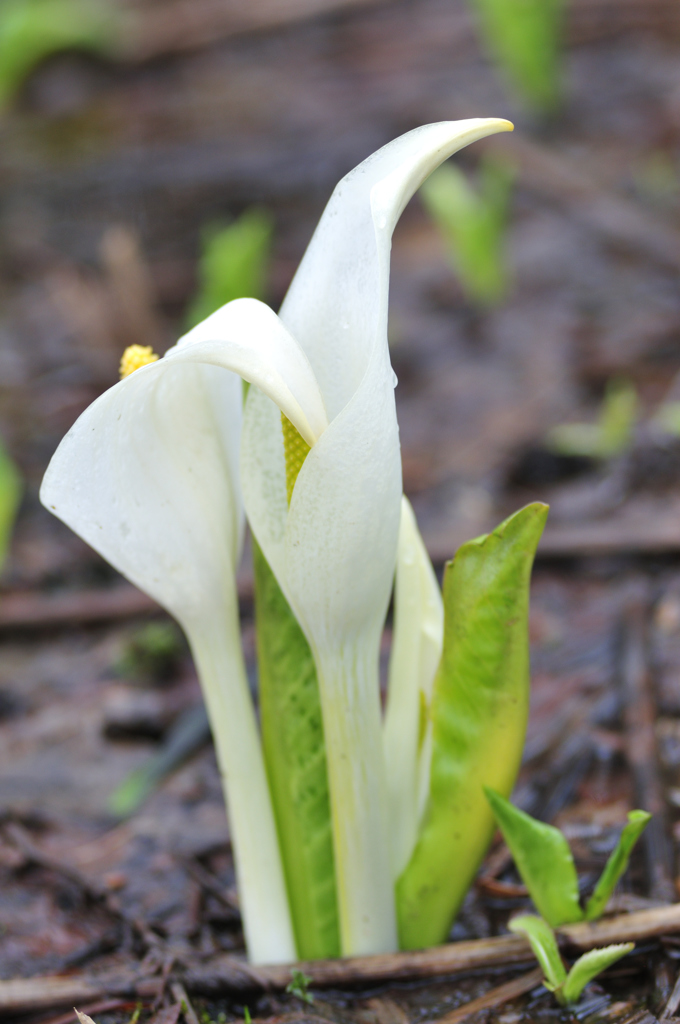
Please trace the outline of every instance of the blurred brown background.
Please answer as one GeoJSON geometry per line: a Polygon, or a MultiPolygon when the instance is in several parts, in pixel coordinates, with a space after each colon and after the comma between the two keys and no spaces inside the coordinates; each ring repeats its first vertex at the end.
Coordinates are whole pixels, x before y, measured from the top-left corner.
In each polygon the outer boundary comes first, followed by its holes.
{"type": "MultiPolygon", "coordinates": [[[[197,683],[180,644],[165,675],[121,668],[139,622],[154,610],[37,503],[38,484],[52,451],[81,411],[116,379],[121,350],[134,341],[164,350],[175,342],[197,285],[197,264],[204,225],[229,221],[254,204],[270,210],[276,229],[267,298],[277,308],[333,186],[343,174],[387,141],[421,123],[474,116],[510,117],[517,131],[476,145],[455,160],[474,178],[482,153],[504,157],[517,168],[506,242],[512,287],[506,300],[487,310],[470,302],[449,265],[441,235],[416,196],[396,230],[392,270],[390,340],[396,374],[405,481],[433,558],[440,564],[457,546],[529,499],[549,500],[553,508],[535,584],[533,624],[535,695],[523,805],[550,819],[565,813],[577,838],[599,836],[601,854],[628,806],[657,800],[659,826],[653,851],[662,874],[638,872],[638,894],[667,898],[674,892],[675,848],[670,823],[680,802],[680,641],[680,441],[652,424],[660,404],[675,397],[680,353],[680,16],[676,0],[573,0],[566,7],[563,106],[551,116],[532,113],[488,56],[466,0],[132,0],[124,8],[126,42],[116,60],[68,50],[39,63],[0,117],[0,434],[26,480],[26,492],[0,592],[0,826],[0,871],[0,976],[76,966],[119,947],[119,927],[50,861],[32,857],[27,839],[107,887],[176,948],[231,949],[239,944],[236,914],[204,887],[199,868],[232,885],[223,808],[211,750],[203,748],[131,820],[115,826],[106,809],[111,790],[154,752],[181,711],[197,700],[197,683]],[[624,376],[637,392],[640,412],[629,444],[611,460],[564,460],[545,446],[548,429],[568,421],[596,421],[608,382],[624,376]],[[652,790],[626,765],[624,752],[636,719],[635,691],[621,688],[621,628],[647,649],[649,629],[657,675],[652,700],[652,790]]],[[[242,580],[246,649],[253,660],[247,570],[242,580]]],[[[469,937],[486,929],[472,913],[457,928],[469,937]]]]}

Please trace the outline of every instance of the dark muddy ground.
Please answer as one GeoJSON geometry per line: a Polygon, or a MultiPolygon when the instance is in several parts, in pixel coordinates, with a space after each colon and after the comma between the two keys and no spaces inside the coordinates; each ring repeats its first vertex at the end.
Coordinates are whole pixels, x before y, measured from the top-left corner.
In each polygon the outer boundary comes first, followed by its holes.
{"type": "MultiPolygon", "coordinates": [[[[506,153],[519,169],[507,246],[515,283],[501,307],[484,314],[468,305],[448,268],[441,241],[416,200],[409,206],[395,236],[390,326],[407,489],[436,562],[529,499],[549,500],[553,509],[534,577],[532,614],[533,702],[525,765],[517,794],[523,807],[567,830],[586,887],[593,882],[630,807],[654,809],[656,820],[621,886],[621,908],[675,901],[680,795],[680,442],[659,435],[649,423],[660,402],[680,391],[680,23],[672,2],[583,0],[570,4],[564,111],[548,122],[525,113],[483,55],[464,0],[365,0],[240,33],[209,3],[201,8],[204,32],[171,34],[189,0],[174,0],[163,25],[126,64],[101,64],[72,53],[39,68],[0,125],[0,430],[27,479],[27,491],[0,597],[0,978],[148,963],[157,966],[242,948],[228,831],[212,750],[206,743],[129,820],[119,823],[105,809],[114,787],[160,747],[175,721],[200,698],[192,666],[180,643],[163,674],[124,670],[131,639],[146,621],[166,621],[37,503],[37,485],[56,443],[84,407],[115,380],[120,350],[134,340],[166,348],[177,336],[194,283],[201,226],[262,202],[277,220],[269,300],[278,305],[330,190],[340,176],[382,143],[422,122],[491,114],[515,119],[518,131],[462,154],[461,164],[473,171],[482,150],[506,153]],[[594,419],[607,380],[622,373],[635,383],[642,408],[630,451],[604,465],[567,465],[546,455],[543,443],[547,429],[566,420],[594,419]],[[120,258],[121,229],[132,242],[120,258]]],[[[470,977],[317,993],[313,1006],[273,992],[247,998],[252,1016],[330,1019],[343,1024],[408,1024],[437,1018],[514,975],[488,970],[470,977]]],[[[649,1020],[661,1015],[677,978],[680,941],[672,936],[641,945],[589,990],[576,1018],[593,1022],[649,1020]]],[[[455,939],[502,934],[508,913],[526,902],[508,863],[492,853],[493,881],[487,867],[452,932],[455,939]]],[[[515,1022],[559,1018],[544,989],[470,1019],[515,1022]]],[[[224,997],[194,1004],[217,1020],[243,1017],[244,998],[224,997]]],[[[254,660],[248,567],[242,577],[245,644],[254,660]]],[[[93,1013],[99,1023],[127,1021],[131,1008],[120,1003],[93,1013]]],[[[171,993],[158,1021],[173,1024],[180,1009],[171,993]]],[[[39,1015],[56,1024],[63,1006],[39,1015]]]]}

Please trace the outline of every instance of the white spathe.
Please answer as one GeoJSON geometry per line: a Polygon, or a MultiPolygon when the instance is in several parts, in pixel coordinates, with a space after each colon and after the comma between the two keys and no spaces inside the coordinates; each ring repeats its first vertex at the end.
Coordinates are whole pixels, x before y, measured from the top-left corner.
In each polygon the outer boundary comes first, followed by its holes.
{"type": "Polygon", "coordinates": [[[400,453],[387,336],[390,235],[408,199],[437,164],[466,144],[512,126],[499,119],[475,119],[424,126],[385,146],[342,180],[334,192],[281,309],[281,319],[256,300],[235,300],[204,321],[158,361],[143,367],[105,393],[82,415],[61,444],[45,476],[41,496],[43,502],[133,582],[162,603],[180,622],[189,636],[206,696],[228,800],[248,950],[255,962],[293,960],[295,951],[272,810],[239,641],[235,576],[243,525],[241,492],[252,528],[312,646],[319,676],[328,759],[343,953],[372,953],[396,948],[396,926],[378,681],[379,641],[395,568],[401,499],[400,453]],[[300,472],[288,508],[280,412],[284,413],[312,447],[300,472]],[[241,424],[241,377],[252,383],[241,424]]]}
{"type": "Polygon", "coordinates": [[[429,787],[432,735],[430,708],[434,682],[442,654],[444,634],[444,608],[442,594],[410,504],[404,496],[402,503],[394,597],[393,641],[390,655],[388,695],[384,725],[384,742],[390,810],[394,876],[395,881],[407,866],[415,845],[429,787]]]}
{"type": "Polygon", "coordinates": [[[296,956],[282,866],[258,733],[241,651],[235,574],[241,548],[243,516],[238,473],[243,378],[254,381],[276,400],[299,430],[313,442],[326,425],[325,411],[305,356],[268,306],[246,298],[233,302],[195,329],[162,359],[143,367],[115,385],[88,408],[65,437],[51,461],[41,489],[41,501],[135,584],[147,592],[178,619],[189,638],[204,690],[228,803],[246,938],[251,959],[256,962],[288,962],[296,956]]]}
{"type": "Polygon", "coordinates": [[[402,493],[400,452],[387,333],[389,266],[392,232],[405,205],[426,177],[449,155],[479,138],[513,128],[509,122],[495,118],[426,125],[406,134],[371,156],[339,182],[316,230],[279,314],[303,349],[316,376],[330,424],[301,467],[288,509],[286,497],[284,457],[278,410],[267,397],[251,389],[245,408],[241,468],[244,499],[250,524],[313,649],[320,684],[332,808],[342,947],[344,955],[391,950],[397,943],[392,875],[385,867],[392,860],[380,716],[378,668],[379,643],[394,575],[402,493]]]}

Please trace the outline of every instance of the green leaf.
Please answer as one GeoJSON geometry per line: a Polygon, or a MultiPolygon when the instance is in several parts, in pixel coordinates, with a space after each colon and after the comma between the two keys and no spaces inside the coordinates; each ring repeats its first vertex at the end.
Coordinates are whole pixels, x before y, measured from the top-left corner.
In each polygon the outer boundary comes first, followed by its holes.
{"type": "Polygon", "coordinates": [[[565,837],[557,828],[538,821],[517,808],[490,788],[485,788],[485,793],[521,876],[539,913],[553,927],[582,920],[584,915],[579,902],[578,879],[572,855],[565,837]]]}
{"type": "Polygon", "coordinates": [[[513,515],[488,535],[463,544],[447,567],[444,579],[445,626],[444,649],[431,704],[433,746],[428,803],[411,860],[396,883],[397,909],[401,949],[412,949],[442,942],[486,852],[495,825],[492,812],[482,793],[485,784],[507,794],[512,790],[521,760],[528,711],[529,669],[527,618],[530,574],[535,552],[548,513],[547,506],[536,502],[513,515]]]}
{"type": "Polygon", "coordinates": [[[204,236],[202,253],[199,265],[199,290],[187,314],[187,329],[193,327],[228,302],[243,297],[264,299],[273,228],[272,219],[268,212],[259,208],[250,208],[226,228],[208,230],[204,236]]]}
{"type": "Polygon", "coordinates": [[[560,1003],[567,1005],[577,1001],[586,985],[599,974],[635,948],[635,944],[631,942],[592,950],[584,954],[573,964],[561,989],[555,993],[560,1003]]]}
{"type": "Polygon", "coordinates": [[[607,383],[600,421],[602,440],[602,457],[614,456],[626,450],[631,444],[639,406],[637,392],[632,382],[624,378],[614,378],[607,383]]]}
{"type": "Polygon", "coordinates": [[[253,540],[260,715],[265,762],[271,791],[298,952],[302,960],[340,956],[340,947],[330,806],[322,717],[315,665],[309,645],[257,543],[253,540]]]}
{"type": "Polygon", "coordinates": [[[580,456],[604,459],[613,457],[625,451],[631,445],[638,409],[637,392],[631,382],[621,378],[616,378],[608,382],[600,414],[596,423],[566,423],[555,426],[548,433],[547,442],[552,449],[563,455],[580,456]]]}
{"type": "Polygon", "coordinates": [[[535,108],[545,111],[555,110],[559,102],[561,89],[561,40],[565,0],[473,0],[487,47],[495,59],[523,97],[535,108]]]}
{"type": "Polygon", "coordinates": [[[428,178],[421,188],[421,195],[426,209],[443,233],[451,262],[464,290],[470,299],[483,305],[497,303],[508,291],[508,272],[504,246],[508,217],[510,194],[515,172],[506,164],[488,160],[482,163],[479,190],[473,189],[463,172],[453,164],[444,164],[428,178]]]}
{"type": "Polygon", "coordinates": [[[586,905],[585,916],[587,920],[595,920],[603,913],[618,881],[625,871],[628,865],[630,855],[638,839],[651,819],[651,815],[644,811],[636,810],[628,813],[628,822],[624,828],[616,847],[610,856],[593,893],[586,905]]]}
{"type": "Polygon", "coordinates": [[[314,1004],[314,998],[308,990],[308,986],[312,979],[301,971],[297,969],[293,969],[291,973],[292,978],[291,982],[287,985],[285,991],[301,1000],[310,1004],[314,1004]]]}
{"type": "Polygon", "coordinates": [[[544,973],[546,987],[553,991],[559,989],[565,981],[567,974],[561,958],[554,933],[546,921],[539,917],[532,915],[523,915],[513,919],[508,926],[510,931],[516,934],[525,934],[530,943],[533,951],[544,973]]]}
{"type": "Polygon", "coordinates": [[[97,0],[4,0],[0,5],[0,104],[4,103],[13,95],[36,65],[53,54],[65,50],[80,49],[102,55],[111,55],[116,51],[119,39],[119,24],[113,7],[97,0]]]}
{"type": "Polygon", "coordinates": [[[24,487],[18,470],[0,443],[0,570],[4,563],[8,550],[14,525],[24,487]]]}

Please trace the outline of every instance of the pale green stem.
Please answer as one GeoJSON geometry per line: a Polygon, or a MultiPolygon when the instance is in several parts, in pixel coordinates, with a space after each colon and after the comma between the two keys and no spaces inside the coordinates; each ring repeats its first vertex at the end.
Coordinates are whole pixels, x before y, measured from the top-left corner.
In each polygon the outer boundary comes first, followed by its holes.
{"type": "Polygon", "coordinates": [[[384,759],[381,732],[377,651],[370,645],[348,645],[334,657],[328,652],[316,653],[323,716],[332,816],[342,955],[347,956],[393,951],[397,949],[396,913],[391,861],[384,759]]]}
{"type": "Polygon", "coordinates": [[[249,691],[241,649],[237,608],[226,609],[226,614],[211,616],[211,622],[202,622],[187,630],[208,710],[229,816],[244,931],[250,961],[254,963],[284,963],[296,960],[296,950],[271,800],[252,700],[249,691]]]}

